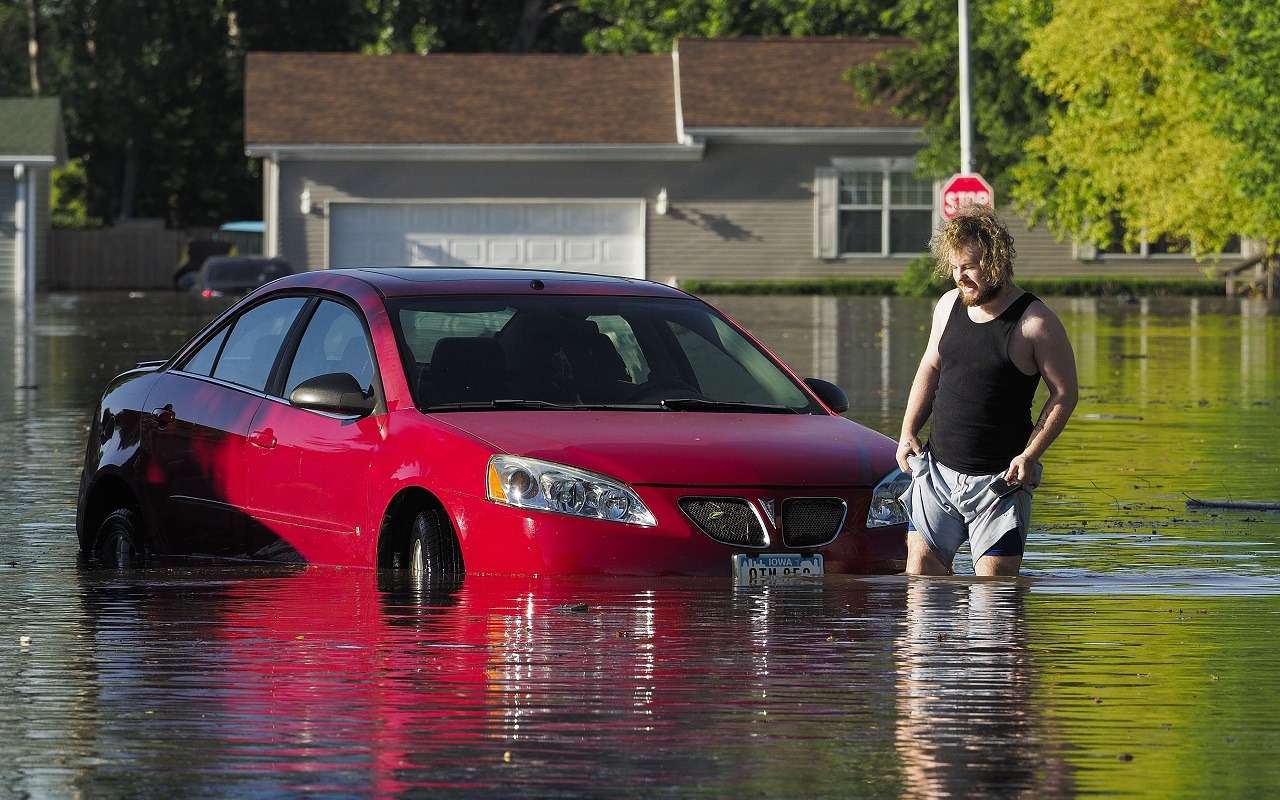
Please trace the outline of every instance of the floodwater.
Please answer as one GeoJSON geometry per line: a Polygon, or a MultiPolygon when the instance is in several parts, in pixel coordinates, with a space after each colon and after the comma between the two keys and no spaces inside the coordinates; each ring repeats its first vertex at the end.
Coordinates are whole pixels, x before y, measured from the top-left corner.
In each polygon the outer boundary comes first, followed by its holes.
{"type": "MultiPolygon", "coordinates": [[[[1076,346],[1083,395],[1076,417],[1047,457],[1023,581],[830,577],[816,585],[740,589],[723,580],[469,578],[455,591],[434,590],[363,570],[165,567],[118,572],[77,567],[74,537],[75,495],[89,410],[104,381],[134,361],[165,356],[217,309],[184,296],[85,294],[42,297],[33,329],[0,304],[0,624],[0,796],[742,796],[939,797],[1006,796],[1265,797],[1280,793],[1280,659],[1280,513],[1186,510],[1186,497],[1280,501],[1280,307],[1250,301],[1052,299],[1076,346]]],[[[837,381],[851,394],[851,416],[894,436],[927,329],[929,302],[870,298],[722,298],[719,303],[803,373],[837,381]]]]}

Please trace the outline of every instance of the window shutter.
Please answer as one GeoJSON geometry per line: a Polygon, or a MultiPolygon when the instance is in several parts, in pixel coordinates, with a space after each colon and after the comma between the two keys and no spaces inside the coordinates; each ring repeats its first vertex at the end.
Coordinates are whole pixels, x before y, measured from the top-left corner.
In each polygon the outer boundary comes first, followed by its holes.
{"type": "Polygon", "coordinates": [[[818,258],[836,258],[838,254],[837,237],[838,215],[838,171],[830,167],[818,167],[815,171],[814,185],[815,205],[814,256],[818,258]]]}

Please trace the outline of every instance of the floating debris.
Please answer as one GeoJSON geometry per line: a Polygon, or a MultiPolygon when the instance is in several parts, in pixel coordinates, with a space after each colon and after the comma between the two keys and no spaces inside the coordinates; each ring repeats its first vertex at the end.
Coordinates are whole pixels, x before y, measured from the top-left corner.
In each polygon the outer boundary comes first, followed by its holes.
{"type": "Polygon", "coordinates": [[[1268,501],[1242,501],[1220,500],[1203,500],[1187,496],[1186,507],[1190,509],[1202,509],[1213,508],[1247,510],[1280,511],[1280,502],[1268,501]]]}

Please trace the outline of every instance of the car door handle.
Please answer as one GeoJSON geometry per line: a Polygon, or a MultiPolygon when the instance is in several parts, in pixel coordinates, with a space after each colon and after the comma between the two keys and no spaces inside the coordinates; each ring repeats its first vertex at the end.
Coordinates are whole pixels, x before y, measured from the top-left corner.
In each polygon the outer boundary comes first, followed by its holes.
{"type": "Polygon", "coordinates": [[[271,449],[276,445],[277,441],[272,428],[267,428],[251,433],[248,438],[249,442],[255,446],[264,449],[271,449]]]}
{"type": "Polygon", "coordinates": [[[175,420],[176,415],[171,404],[166,404],[165,406],[153,409],[151,413],[155,420],[159,428],[163,428],[175,420]]]}

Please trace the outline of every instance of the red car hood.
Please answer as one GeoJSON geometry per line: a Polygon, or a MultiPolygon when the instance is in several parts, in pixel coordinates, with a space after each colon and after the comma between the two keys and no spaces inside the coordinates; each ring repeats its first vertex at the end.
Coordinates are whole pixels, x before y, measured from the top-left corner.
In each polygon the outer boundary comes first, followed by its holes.
{"type": "Polygon", "coordinates": [[[894,467],[894,441],[840,416],[688,412],[490,411],[442,413],[434,417],[483,440],[499,451],[566,464],[610,476],[634,485],[732,486],[872,486],[894,467]]]}

